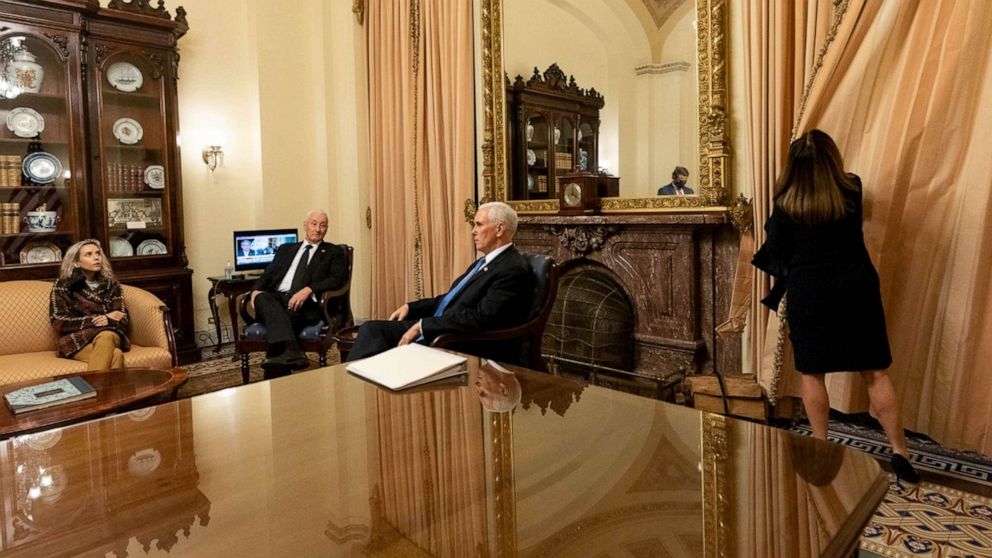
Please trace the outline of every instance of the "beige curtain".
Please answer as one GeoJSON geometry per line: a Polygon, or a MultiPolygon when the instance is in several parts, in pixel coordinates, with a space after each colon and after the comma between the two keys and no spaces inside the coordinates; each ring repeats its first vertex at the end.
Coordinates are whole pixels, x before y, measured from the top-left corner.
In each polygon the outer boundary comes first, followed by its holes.
{"type": "MultiPolygon", "coordinates": [[[[941,1],[870,2],[846,15],[852,28],[848,39],[832,46],[811,91],[800,128],[821,128],[833,135],[843,150],[847,167],[861,175],[866,186],[866,236],[880,274],[894,361],[890,371],[899,391],[907,427],[928,434],[947,445],[992,453],[992,377],[986,371],[992,356],[992,217],[992,44],[992,2],[945,0],[941,1]]],[[[834,375],[830,383],[832,405],[844,411],[864,410],[863,390],[848,375],[834,375]]]]}
{"type": "Polygon", "coordinates": [[[472,4],[470,0],[370,0],[366,7],[370,110],[370,151],[374,253],[373,257],[372,316],[384,317],[405,301],[444,292],[453,278],[467,267],[473,256],[469,227],[463,217],[464,200],[471,197],[474,189],[474,126],[472,4]]]}
{"type": "MultiPolygon", "coordinates": [[[[762,0],[745,0],[742,5],[743,16],[746,99],[746,116],[752,184],[754,219],[753,238],[746,232],[741,243],[742,253],[750,253],[765,240],[763,224],[771,213],[774,184],[787,152],[803,92],[831,29],[835,7],[832,0],[773,2],[762,0]]],[[[774,386],[772,368],[778,321],[760,302],[771,288],[768,276],[749,266],[750,275],[746,278],[751,284],[750,310],[752,367],[766,391],[787,395],[795,392],[788,372],[782,385],[774,386]]]]}
{"type": "Polygon", "coordinates": [[[389,394],[379,390],[376,394],[379,418],[379,478],[377,498],[381,505],[382,520],[418,547],[433,556],[478,556],[486,547],[486,476],[484,439],[481,408],[475,390],[454,390],[404,395],[389,394]]]}

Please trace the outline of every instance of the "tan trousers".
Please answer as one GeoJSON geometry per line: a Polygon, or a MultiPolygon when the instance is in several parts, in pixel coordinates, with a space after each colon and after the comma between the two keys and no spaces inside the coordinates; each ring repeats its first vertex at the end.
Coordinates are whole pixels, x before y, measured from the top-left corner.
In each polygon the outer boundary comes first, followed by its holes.
{"type": "Polygon", "coordinates": [[[88,370],[101,370],[123,368],[124,364],[123,352],[119,349],[120,343],[119,335],[111,331],[101,331],[92,342],[73,355],[73,359],[88,363],[88,370]]]}

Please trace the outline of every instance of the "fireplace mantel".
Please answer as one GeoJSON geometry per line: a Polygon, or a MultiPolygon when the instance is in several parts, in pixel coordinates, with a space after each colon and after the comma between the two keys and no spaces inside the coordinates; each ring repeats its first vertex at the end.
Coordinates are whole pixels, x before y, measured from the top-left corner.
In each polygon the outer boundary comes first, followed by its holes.
{"type": "Polygon", "coordinates": [[[563,274],[591,269],[607,273],[623,287],[634,308],[634,373],[638,376],[667,382],[691,374],[740,371],[740,337],[725,339],[716,337],[715,326],[726,316],[729,305],[737,246],[737,233],[730,224],[728,214],[721,212],[616,214],[589,216],[522,215],[514,242],[522,251],[549,255],[559,262],[563,274]]]}

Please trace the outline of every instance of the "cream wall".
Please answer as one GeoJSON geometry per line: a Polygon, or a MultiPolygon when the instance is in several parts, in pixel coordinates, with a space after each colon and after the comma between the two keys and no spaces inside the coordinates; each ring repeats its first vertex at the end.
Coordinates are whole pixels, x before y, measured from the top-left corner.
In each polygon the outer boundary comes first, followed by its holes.
{"type": "Polygon", "coordinates": [[[351,300],[358,318],[368,314],[370,254],[370,233],[364,226],[364,208],[368,205],[366,135],[367,117],[356,107],[366,107],[361,27],[357,24],[349,3],[314,0],[291,0],[275,3],[258,0],[185,0],[191,30],[179,42],[181,54],[179,93],[186,242],[193,277],[196,329],[210,331],[206,276],[219,275],[232,255],[231,232],[237,229],[299,227],[309,208],[325,208],[332,218],[327,240],[350,244],[357,248],[351,300]],[[200,149],[215,140],[224,145],[225,163],[212,174],[200,160],[200,149]]]}

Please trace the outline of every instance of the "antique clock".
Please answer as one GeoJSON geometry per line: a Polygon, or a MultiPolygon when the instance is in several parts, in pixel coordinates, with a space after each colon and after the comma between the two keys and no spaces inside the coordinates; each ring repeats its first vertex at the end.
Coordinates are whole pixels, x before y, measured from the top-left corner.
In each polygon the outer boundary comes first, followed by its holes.
{"type": "Polygon", "coordinates": [[[558,186],[559,196],[559,215],[588,215],[598,213],[600,208],[599,191],[600,176],[592,173],[569,173],[560,177],[558,186]]]}

